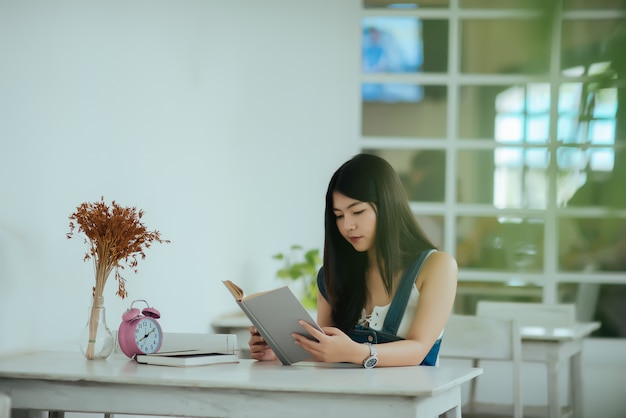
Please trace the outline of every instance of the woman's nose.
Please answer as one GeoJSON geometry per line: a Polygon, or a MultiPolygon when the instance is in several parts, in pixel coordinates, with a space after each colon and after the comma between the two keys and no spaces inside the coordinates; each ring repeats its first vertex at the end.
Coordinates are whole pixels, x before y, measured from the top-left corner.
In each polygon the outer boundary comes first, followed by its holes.
{"type": "Polygon", "coordinates": [[[345,216],[344,219],[344,228],[347,230],[351,230],[355,229],[355,223],[352,217],[345,216]]]}

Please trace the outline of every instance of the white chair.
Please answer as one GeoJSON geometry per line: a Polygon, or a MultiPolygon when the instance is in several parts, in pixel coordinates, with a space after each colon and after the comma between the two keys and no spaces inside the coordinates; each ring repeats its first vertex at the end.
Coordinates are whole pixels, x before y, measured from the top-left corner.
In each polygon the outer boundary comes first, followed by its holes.
{"type": "Polygon", "coordinates": [[[599,295],[601,287],[601,285],[594,283],[579,283],[577,291],[575,305],[576,305],[577,319],[580,321],[586,322],[593,321],[595,314],[599,295]]]}
{"type": "Polygon", "coordinates": [[[9,396],[7,394],[0,392],[0,418],[10,418],[11,414],[11,400],[9,396]]]}
{"type": "MultiPolygon", "coordinates": [[[[541,342],[525,341],[523,345],[523,361],[540,362],[546,364],[547,382],[548,415],[553,416],[570,416],[575,414],[572,409],[577,410],[579,415],[582,410],[582,401],[579,397],[582,384],[580,355],[572,356],[572,352],[579,351],[570,346],[563,348],[556,344],[552,344],[548,350],[541,342]],[[566,359],[570,359],[569,378],[569,404],[563,409],[561,405],[560,387],[559,382],[561,371],[560,366],[566,359]]],[[[523,338],[524,328],[528,327],[529,329],[541,327],[550,328],[569,327],[576,323],[577,319],[576,306],[572,304],[554,304],[486,301],[478,301],[476,313],[478,317],[493,317],[517,320],[523,338]]],[[[544,415],[544,408],[527,407],[526,411],[532,415],[544,415]]]]}
{"type": "Polygon", "coordinates": [[[476,316],[484,316],[515,319],[520,327],[531,326],[544,326],[549,327],[568,326],[576,322],[576,308],[574,304],[554,304],[511,302],[479,301],[477,305],[476,316]]]}
{"type": "MultiPolygon", "coordinates": [[[[512,363],[513,411],[513,418],[519,418],[523,417],[521,385],[521,341],[518,327],[515,320],[507,319],[471,316],[452,314],[446,325],[440,351],[440,364],[445,365],[445,359],[460,359],[471,360],[474,367],[479,367],[479,360],[504,361],[512,363]]],[[[488,370],[484,375],[470,381],[469,399],[463,406],[463,416],[472,415],[483,417],[495,414],[500,415],[510,413],[511,406],[481,403],[476,401],[476,386],[480,380],[489,376],[488,370]]]]}

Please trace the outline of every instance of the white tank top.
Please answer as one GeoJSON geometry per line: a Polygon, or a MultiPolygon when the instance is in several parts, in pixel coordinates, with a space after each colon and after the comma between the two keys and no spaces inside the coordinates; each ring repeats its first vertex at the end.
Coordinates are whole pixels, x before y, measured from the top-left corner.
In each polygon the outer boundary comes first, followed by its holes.
{"type": "MultiPolygon", "coordinates": [[[[403,338],[406,338],[415,315],[419,298],[419,291],[415,285],[413,285],[407,304],[406,308],[399,326],[397,333],[397,335],[403,338]]],[[[383,306],[374,306],[372,312],[371,316],[367,317],[365,309],[362,309],[361,316],[358,322],[361,325],[368,326],[376,330],[381,330],[390,306],[390,304],[383,306]]]]}
{"type": "MultiPolygon", "coordinates": [[[[403,338],[406,338],[410,328],[416,312],[420,295],[417,285],[413,284],[406,308],[397,331],[397,335],[403,338]]],[[[390,307],[390,303],[384,306],[374,306],[371,315],[367,317],[365,309],[362,309],[360,318],[358,324],[365,326],[368,326],[376,330],[381,330],[385,319],[390,307]]],[[[443,336],[444,331],[442,330],[438,338],[443,336]]],[[[427,257],[434,251],[431,252],[427,257]]]]}

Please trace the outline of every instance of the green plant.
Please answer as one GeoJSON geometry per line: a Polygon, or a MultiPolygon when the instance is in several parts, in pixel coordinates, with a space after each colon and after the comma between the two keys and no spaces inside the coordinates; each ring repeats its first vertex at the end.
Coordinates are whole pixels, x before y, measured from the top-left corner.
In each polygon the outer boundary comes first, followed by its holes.
{"type": "Polygon", "coordinates": [[[315,248],[305,251],[301,245],[291,245],[289,253],[279,253],[274,255],[273,258],[283,262],[283,267],[276,271],[276,277],[285,280],[302,281],[303,285],[304,293],[300,299],[304,306],[308,309],[315,309],[317,306],[317,273],[322,263],[319,250],[315,248]]]}

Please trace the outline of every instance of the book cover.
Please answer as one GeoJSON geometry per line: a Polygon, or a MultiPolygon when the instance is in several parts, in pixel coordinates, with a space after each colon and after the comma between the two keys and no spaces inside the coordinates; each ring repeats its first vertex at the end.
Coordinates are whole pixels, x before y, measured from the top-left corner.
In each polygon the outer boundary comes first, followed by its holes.
{"type": "Polygon", "coordinates": [[[157,354],[162,355],[187,354],[210,354],[214,353],[229,354],[234,354],[238,351],[237,336],[234,334],[196,333],[166,333],[164,335],[162,346],[157,354]]]}
{"type": "Polygon", "coordinates": [[[305,321],[323,332],[319,326],[293,293],[287,286],[268,291],[245,296],[241,288],[230,281],[222,281],[234,297],[239,306],[275,353],[282,364],[287,365],[301,361],[311,359],[311,354],[295,343],[291,333],[298,333],[311,339],[315,339],[303,329],[299,323],[300,319],[305,321]]]}
{"type": "Polygon", "coordinates": [[[151,354],[137,355],[136,358],[137,362],[142,364],[155,365],[178,367],[183,367],[202,366],[215,364],[232,363],[238,363],[239,359],[237,354],[221,354],[217,353],[209,354],[203,353],[197,354],[174,354],[170,355],[156,354],[151,354]]]}

